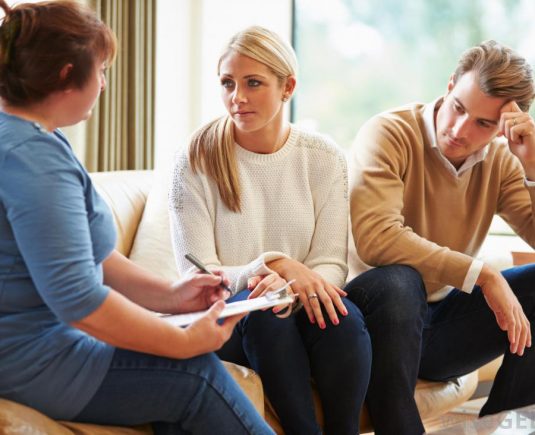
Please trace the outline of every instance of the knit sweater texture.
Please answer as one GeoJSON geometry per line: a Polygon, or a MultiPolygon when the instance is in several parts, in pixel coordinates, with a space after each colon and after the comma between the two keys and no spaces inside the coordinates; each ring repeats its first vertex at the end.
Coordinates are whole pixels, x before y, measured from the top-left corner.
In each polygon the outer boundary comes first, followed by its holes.
{"type": "Polygon", "coordinates": [[[302,131],[292,125],[288,139],[282,148],[272,154],[259,154],[248,151],[236,144],[235,148],[241,191],[241,213],[232,212],[223,203],[214,182],[204,173],[194,173],[189,165],[188,150],[177,153],[169,199],[172,239],[179,273],[194,269],[184,258],[185,253],[193,253],[210,268],[223,270],[230,279],[232,290],[236,292],[247,287],[249,277],[271,273],[266,263],[277,258],[288,257],[301,262],[318,273],[327,281],[338,286],[343,286],[347,275],[347,252],[348,220],[347,167],[343,152],[331,141],[320,135],[302,131]]]}
{"type": "Polygon", "coordinates": [[[446,286],[462,287],[465,277],[487,234],[494,215],[499,214],[522,239],[535,247],[535,225],[534,212],[535,188],[526,187],[524,171],[519,161],[510,151],[505,139],[495,139],[489,145],[486,158],[458,176],[449,172],[429,142],[424,129],[423,115],[425,104],[413,104],[374,116],[363,126],[357,136],[350,161],[350,207],[353,235],[359,257],[370,266],[401,264],[412,266],[422,274],[429,295],[446,286]]]}

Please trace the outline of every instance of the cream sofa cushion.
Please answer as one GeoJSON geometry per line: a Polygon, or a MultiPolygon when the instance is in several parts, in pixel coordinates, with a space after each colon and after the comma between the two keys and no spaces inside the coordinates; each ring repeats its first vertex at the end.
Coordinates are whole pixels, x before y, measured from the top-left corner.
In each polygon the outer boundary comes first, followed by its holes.
{"type": "Polygon", "coordinates": [[[171,240],[168,206],[167,207],[170,175],[168,171],[159,171],[154,174],[155,181],[152,188],[149,193],[143,214],[129,258],[137,264],[160,275],[165,278],[172,280],[178,279],[179,275],[175,261],[171,240]]]}
{"type": "Polygon", "coordinates": [[[123,171],[92,173],[91,178],[96,189],[110,207],[116,226],[118,239],[116,248],[119,252],[128,257],[130,253],[143,212],[147,198],[147,194],[153,182],[153,172],[140,170],[138,171],[123,171]]]}

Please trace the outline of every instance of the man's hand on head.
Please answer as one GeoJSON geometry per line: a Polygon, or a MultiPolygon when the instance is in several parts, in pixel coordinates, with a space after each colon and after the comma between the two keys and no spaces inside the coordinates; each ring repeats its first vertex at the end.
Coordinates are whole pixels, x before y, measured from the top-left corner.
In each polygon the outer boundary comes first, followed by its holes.
{"type": "Polygon", "coordinates": [[[503,105],[501,111],[501,115],[499,123],[499,135],[507,138],[511,152],[517,156],[523,166],[527,178],[532,181],[535,181],[535,122],[529,113],[523,112],[515,101],[511,101],[503,105]]]}

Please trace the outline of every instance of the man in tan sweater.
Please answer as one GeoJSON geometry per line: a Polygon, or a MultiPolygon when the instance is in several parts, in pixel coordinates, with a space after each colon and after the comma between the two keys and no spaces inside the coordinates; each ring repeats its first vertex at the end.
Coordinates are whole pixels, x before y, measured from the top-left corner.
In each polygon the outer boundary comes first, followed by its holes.
{"type": "Polygon", "coordinates": [[[372,374],[367,399],[376,434],[416,434],[424,431],[413,396],[417,377],[432,380],[447,380],[471,372],[505,352],[504,360],[481,416],[535,403],[535,354],[530,346],[535,314],[535,265],[514,268],[501,273],[475,258],[496,213],[504,218],[521,238],[535,248],[535,123],[527,112],[535,95],[532,70],[525,60],[513,51],[492,40],[464,52],[448,84],[446,95],[428,104],[413,104],[377,115],[365,124],[359,132],[352,152],[351,211],[353,237],[360,259],[374,268],[358,276],[350,285],[349,297],[359,306],[366,317],[373,348],[372,374]]]}

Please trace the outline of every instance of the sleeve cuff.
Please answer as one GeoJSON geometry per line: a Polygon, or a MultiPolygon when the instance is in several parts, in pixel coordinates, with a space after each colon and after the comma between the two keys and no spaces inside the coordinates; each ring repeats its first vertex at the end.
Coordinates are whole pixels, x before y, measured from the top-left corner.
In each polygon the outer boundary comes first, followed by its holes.
{"type": "Polygon", "coordinates": [[[480,260],[474,259],[467,273],[461,289],[462,291],[467,293],[471,293],[475,285],[484,264],[484,262],[480,260]]]}
{"type": "Polygon", "coordinates": [[[291,258],[284,253],[278,252],[267,252],[260,255],[255,262],[256,264],[252,271],[252,275],[265,275],[269,274],[276,273],[265,264],[271,261],[281,258],[291,258]]]}
{"type": "Polygon", "coordinates": [[[532,181],[526,178],[525,177],[524,182],[527,188],[528,187],[535,187],[535,181],[532,181]]]}

